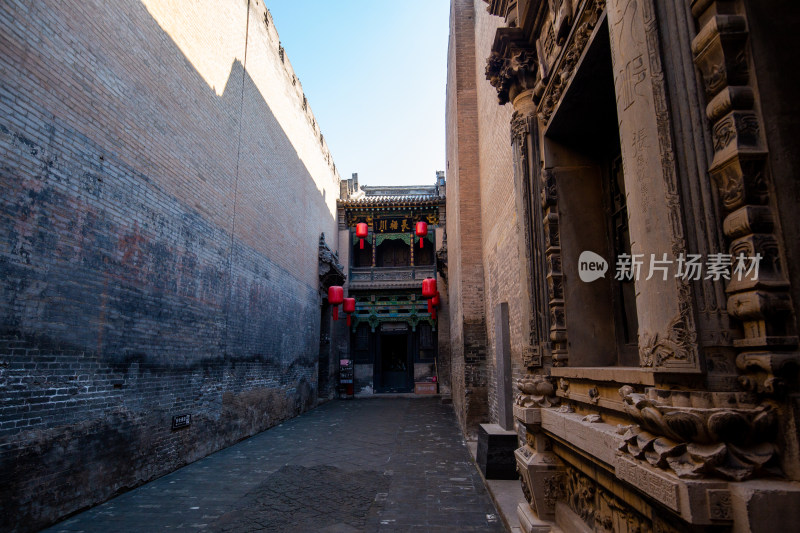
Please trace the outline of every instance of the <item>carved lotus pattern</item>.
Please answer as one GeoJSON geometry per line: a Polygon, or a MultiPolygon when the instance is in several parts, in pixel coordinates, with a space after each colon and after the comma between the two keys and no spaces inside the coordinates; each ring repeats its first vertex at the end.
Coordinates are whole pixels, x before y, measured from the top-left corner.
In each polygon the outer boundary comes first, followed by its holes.
{"type": "Polygon", "coordinates": [[[630,428],[624,436],[620,450],[660,468],[672,470],[680,477],[688,478],[715,477],[737,480],[747,479],[762,473],[774,474],[779,473],[776,460],[777,450],[772,441],[778,425],[777,411],[772,404],[766,403],[754,408],[682,407],[660,404],[642,394],[634,393],[630,387],[623,387],[620,391],[626,411],[639,425],[630,428]]]}
{"type": "Polygon", "coordinates": [[[559,399],[555,394],[555,388],[551,382],[545,377],[540,375],[530,375],[516,380],[516,386],[520,392],[516,396],[515,401],[516,405],[527,408],[532,407],[549,407],[559,404],[559,399]]]}

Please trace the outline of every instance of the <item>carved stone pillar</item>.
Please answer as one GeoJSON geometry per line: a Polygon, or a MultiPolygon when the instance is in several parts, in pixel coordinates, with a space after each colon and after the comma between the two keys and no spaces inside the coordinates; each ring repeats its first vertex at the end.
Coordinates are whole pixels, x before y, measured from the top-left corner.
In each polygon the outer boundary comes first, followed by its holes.
{"type": "MultiPolygon", "coordinates": [[[[650,264],[651,253],[658,260],[666,259],[675,263],[678,256],[686,250],[665,85],[653,0],[608,0],[607,6],[620,138],[626,184],[632,254],[642,254],[645,266],[650,264]]],[[[646,281],[647,272],[643,272],[635,282],[636,286],[639,329],[639,357],[641,366],[673,372],[699,372],[700,368],[689,284],[687,280],[678,277],[665,280],[658,274],[646,281]]]]}
{"type": "Polygon", "coordinates": [[[528,327],[527,336],[530,344],[524,348],[523,363],[528,370],[541,367],[544,355],[550,353],[550,328],[549,315],[546,311],[550,304],[547,287],[547,273],[545,269],[544,252],[543,212],[540,200],[540,187],[538,182],[539,166],[536,150],[535,131],[537,124],[534,105],[531,96],[532,90],[518,94],[514,101],[514,112],[511,122],[511,141],[513,154],[515,197],[519,223],[519,253],[525,260],[521,269],[521,286],[530,288],[520,295],[523,307],[529,314],[529,320],[522,322],[528,327]]]}
{"type": "Polygon", "coordinates": [[[526,444],[515,451],[516,460],[521,482],[526,499],[540,520],[554,521],[555,515],[555,504],[561,491],[563,483],[564,465],[552,450],[552,442],[541,430],[541,412],[543,408],[551,407],[558,404],[559,400],[555,395],[555,389],[548,379],[542,376],[528,376],[516,382],[519,392],[515,400],[514,413],[515,419],[526,428],[526,444]]]}
{"type": "Polygon", "coordinates": [[[718,190],[726,215],[723,228],[730,245],[729,252],[734,260],[741,254],[748,258],[760,258],[757,276],[732,276],[726,290],[728,294],[728,314],[741,321],[743,338],[733,341],[738,350],[737,366],[742,373],[740,383],[749,390],[769,394],[780,392],[783,386],[782,372],[788,368],[795,368],[799,359],[796,350],[798,339],[791,326],[793,322],[788,280],[785,273],[785,260],[774,232],[776,215],[770,206],[769,168],[761,118],[756,112],[755,96],[746,46],[748,33],[746,18],[735,10],[733,2],[723,1],[695,0],[691,2],[693,14],[698,24],[698,33],[692,43],[695,63],[699,70],[708,104],[706,113],[711,125],[714,154],[709,173],[718,190]]]}

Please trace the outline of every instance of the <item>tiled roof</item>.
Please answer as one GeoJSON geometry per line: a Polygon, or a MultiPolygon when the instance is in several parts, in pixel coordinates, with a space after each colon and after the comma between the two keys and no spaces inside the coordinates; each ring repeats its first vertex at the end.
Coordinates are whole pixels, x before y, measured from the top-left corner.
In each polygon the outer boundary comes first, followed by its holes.
{"type": "Polygon", "coordinates": [[[341,207],[348,208],[377,207],[414,206],[432,206],[445,204],[445,196],[433,195],[399,195],[397,196],[367,196],[356,199],[337,200],[337,204],[341,207]]]}

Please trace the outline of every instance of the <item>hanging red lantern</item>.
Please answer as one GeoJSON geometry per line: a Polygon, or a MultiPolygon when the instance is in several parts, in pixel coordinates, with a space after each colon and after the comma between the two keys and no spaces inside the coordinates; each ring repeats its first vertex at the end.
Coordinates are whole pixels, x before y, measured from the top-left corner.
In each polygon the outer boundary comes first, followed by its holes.
{"type": "Polygon", "coordinates": [[[368,224],[362,222],[356,225],[356,235],[360,240],[360,249],[364,249],[364,240],[368,235],[368,224]]]}
{"type": "Polygon", "coordinates": [[[432,317],[435,321],[436,317],[437,306],[438,307],[440,303],[440,295],[437,290],[436,293],[433,297],[428,300],[431,311],[430,310],[432,317]]]}
{"type": "Polygon", "coordinates": [[[342,303],[344,294],[342,286],[330,286],[328,290],[328,296],[329,304],[333,306],[333,319],[334,321],[338,320],[338,305],[342,303]]]}
{"type": "Polygon", "coordinates": [[[435,278],[425,278],[422,283],[422,296],[425,298],[433,298],[436,294],[437,290],[435,278]]]}
{"type": "Polygon", "coordinates": [[[423,221],[416,222],[415,232],[419,239],[420,244],[420,248],[423,248],[423,237],[427,236],[428,230],[427,223],[423,221]]]}
{"type": "Polygon", "coordinates": [[[438,307],[440,303],[440,295],[438,291],[437,291],[435,295],[430,300],[432,306],[434,307],[438,307]]]}
{"type": "Polygon", "coordinates": [[[355,313],[355,308],[356,300],[353,298],[343,298],[343,310],[347,315],[347,326],[350,327],[351,325],[351,313],[355,313]]]}

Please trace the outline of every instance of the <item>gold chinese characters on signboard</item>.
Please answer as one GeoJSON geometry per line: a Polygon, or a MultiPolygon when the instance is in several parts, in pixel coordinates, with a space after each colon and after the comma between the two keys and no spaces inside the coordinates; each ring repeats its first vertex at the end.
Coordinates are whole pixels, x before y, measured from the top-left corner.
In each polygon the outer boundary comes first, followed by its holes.
{"type": "Polygon", "coordinates": [[[412,231],[414,222],[410,217],[375,217],[373,224],[373,231],[376,233],[403,233],[412,231]]]}

